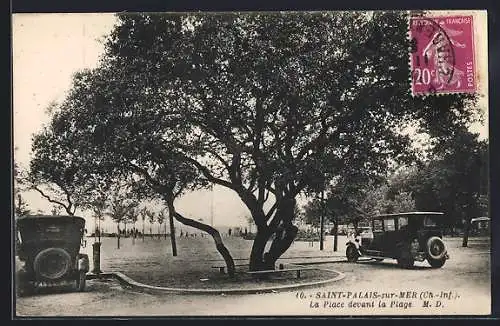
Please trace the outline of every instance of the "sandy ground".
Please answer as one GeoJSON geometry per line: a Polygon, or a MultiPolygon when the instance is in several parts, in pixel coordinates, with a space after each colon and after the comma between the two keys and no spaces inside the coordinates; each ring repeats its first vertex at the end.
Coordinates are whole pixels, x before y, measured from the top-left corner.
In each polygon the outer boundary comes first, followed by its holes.
{"type": "MultiPolygon", "coordinates": [[[[460,248],[460,239],[448,239],[447,243],[451,258],[441,269],[432,269],[425,263],[417,263],[413,270],[404,270],[397,267],[395,261],[387,260],[380,263],[331,263],[320,266],[334,269],[345,273],[346,277],[338,282],[324,287],[275,293],[244,295],[201,295],[155,294],[138,293],[122,287],[114,281],[88,281],[87,291],[83,293],[70,292],[51,294],[40,294],[29,297],[16,298],[16,316],[200,316],[275,315],[327,315],[331,316],[352,315],[482,315],[490,314],[491,296],[489,242],[481,240],[471,241],[469,248],[460,248]]],[[[300,244],[307,249],[300,254],[307,254],[308,244],[300,244]]],[[[313,252],[309,247],[309,252],[317,254],[317,246],[313,252]]],[[[338,247],[343,249],[342,242],[338,247]]]]}

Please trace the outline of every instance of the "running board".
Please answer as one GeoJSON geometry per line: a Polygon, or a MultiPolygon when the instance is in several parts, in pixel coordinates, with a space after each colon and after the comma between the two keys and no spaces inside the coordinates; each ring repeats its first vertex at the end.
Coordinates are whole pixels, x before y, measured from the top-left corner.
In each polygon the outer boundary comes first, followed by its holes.
{"type": "MultiPolygon", "coordinates": [[[[375,259],[397,259],[397,258],[386,256],[381,256],[366,254],[364,254],[360,257],[365,257],[375,259]]],[[[423,253],[419,253],[414,259],[417,261],[421,262],[425,260],[425,254],[423,253]]]]}

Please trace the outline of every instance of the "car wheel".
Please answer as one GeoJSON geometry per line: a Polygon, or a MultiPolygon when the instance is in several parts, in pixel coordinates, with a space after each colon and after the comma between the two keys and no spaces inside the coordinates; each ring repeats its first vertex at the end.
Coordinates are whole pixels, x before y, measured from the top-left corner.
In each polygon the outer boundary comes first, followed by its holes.
{"type": "Polygon", "coordinates": [[[439,268],[443,266],[445,264],[446,260],[445,258],[439,260],[429,259],[429,258],[427,259],[432,268],[439,268]]]}
{"type": "Polygon", "coordinates": [[[413,256],[411,252],[411,247],[410,243],[405,245],[404,244],[400,250],[399,257],[397,258],[397,262],[399,266],[403,268],[408,269],[412,268],[414,264],[414,260],[413,256]]]}
{"type": "Polygon", "coordinates": [[[346,249],[346,253],[347,261],[350,262],[357,262],[359,255],[357,248],[354,245],[350,244],[352,245],[348,245],[346,249]]]}
{"type": "Polygon", "coordinates": [[[427,255],[429,260],[440,261],[444,259],[445,259],[446,253],[446,247],[442,239],[436,236],[432,236],[434,237],[430,237],[427,241],[427,255]]]}
{"type": "Polygon", "coordinates": [[[48,248],[39,252],[36,256],[33,264],[36,275],[40,278],[47,280],[56,280],[60,278],[64,275],[70,270],[71,266],[71,258],[68,252],[61,248],[48,248]]]}

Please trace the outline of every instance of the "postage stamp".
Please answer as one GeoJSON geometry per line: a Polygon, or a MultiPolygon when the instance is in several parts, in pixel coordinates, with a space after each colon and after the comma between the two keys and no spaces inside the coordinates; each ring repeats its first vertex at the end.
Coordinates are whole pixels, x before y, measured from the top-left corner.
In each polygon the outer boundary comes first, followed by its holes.
{"type": "Polygon", "coordinates": [[[463,15],[431,17],[421,16],[411,16],[410,21],[410,37],[412,45],[410,56],[411,82],[412,95],[424,95],[450,93],[474,93],[477,89],[474,39],[473,16],[463,15]]]}

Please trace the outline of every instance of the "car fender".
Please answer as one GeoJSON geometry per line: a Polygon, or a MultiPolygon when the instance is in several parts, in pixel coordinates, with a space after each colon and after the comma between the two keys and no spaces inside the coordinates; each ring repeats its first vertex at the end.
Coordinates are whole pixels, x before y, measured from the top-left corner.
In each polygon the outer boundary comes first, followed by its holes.
{"type": "Polygon", "coordinates": [[[353,245],[357,250],[359,255],[363,255],[362,254],[360,250],[360,243],[358,241],[354,241],[350,240],[346,243],[346,247],[347,246],[353,245]]]}

